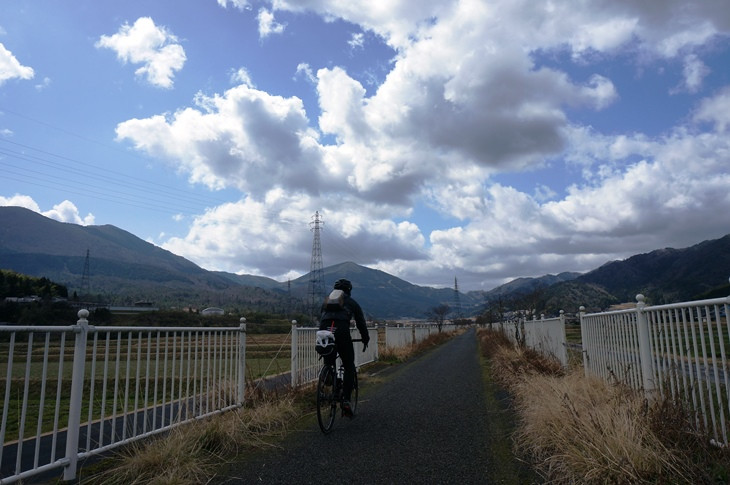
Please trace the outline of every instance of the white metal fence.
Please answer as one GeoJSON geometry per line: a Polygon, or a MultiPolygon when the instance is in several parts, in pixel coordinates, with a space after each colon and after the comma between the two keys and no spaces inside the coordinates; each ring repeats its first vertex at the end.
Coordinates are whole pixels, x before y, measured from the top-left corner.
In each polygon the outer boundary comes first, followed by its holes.
{"type": "Polygon", "coordinates": [[[728,420],[730,416],[730,370],[726,351],[730,343],[730,327],[728,320],[730,297],[647,307],[643,295],[637,295],[637,308],[621,311],[581,315],[581,329],[586,373],[602,376],[606,379],[621,381],[637,389],[643,389],[650,398],[670,398],[680,400],[692,414],[698,429],[706,433],[719,443],[728,445],[728,420]]]}
{"type": "MultiPolygon", "coordinates": [[[[418,344],[427,338],[432,334],[438,332],[438,326],[431,324],[417,324],[413,325],[408,325],[393,327],[389,326],[385,328],[385,347],[392,349],[405,347],[418,344]]],[[[456,325],[452,324],[443,324],[441,331],[446,332],[450,332],[456,329],[456,325]]]]}
{"type": "Polygon", "coordinates": [[[171,428],[180,424],[240,406],[244,400],[245,325],[231,328],[209,327],[200,328],[142,327],[94,327],[87,324],[88,311],[82,309],[76,326],[0,326],[0,372],[3,406],[0,434],[0,483],[11,483],[64,466],[64,480],[75,479],[78,460],[171,428]]]}
{"type": "MultiPolygon", "coordinates": [[[[322,362],[319,355],[315,350],[316,333],[319,328],[313,327],[299,327],[292,325],[291,354],[291,384],[293,388],[315,381],[322,366],[322,362]]],[[[378,360],[378,336],[376,328],[369,328],[368,333],[370,337],[370,342],[365,352],[361,352],[362,344],[355,343],[355,363],[357,367],[378,360]]],[[[359,338],[359,333],[357,329],[350,329],[351,338],[359,338]]],[[[338,366],[341,361],[338,357],[338,366]]]]}
{"type": "Polygon", "coordinates": [[[565,331],[565,318],[564,313],[561,309],[559,317],[546,319],[542,314],[540,319],[529,319],[522,317],[518,317],[502,322],[501,326],[506,334],[513,344],[523,343],[528,347],[538,351],[544,355],[556,359],[564,366],[568,366],[567,341],[565,331]]]}
{"type": "Polygon", "coordinates": [[[413,345],[414,340],[413,333],[413,326],[395,327],[389,327],[385,327],[385,338],[386,348],[392,349],[395,348],[399,348],[413,345]]]}
{"type": "Polygon", "coordinates": [[[568,366],[568,359],[565,330],[565,319],[564,312],[561,310],[559,317],[546,319],[543,314],[540,319],[524,320],[521,324],[524,332],[525,342],[526,345],[541,352],[542,354],[554,357],[564,366],[568,366]]]}

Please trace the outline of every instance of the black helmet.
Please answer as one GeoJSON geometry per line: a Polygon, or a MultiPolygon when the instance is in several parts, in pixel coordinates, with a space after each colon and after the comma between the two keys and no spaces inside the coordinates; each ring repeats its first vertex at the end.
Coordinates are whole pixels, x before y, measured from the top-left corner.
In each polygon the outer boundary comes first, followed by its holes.
{"type": "Polygon", "coordinates": [[[334,289],[338,289],[343,291],[349,295],[352,289],[352,285],[350,281],[346,279],[338,279],[334,284],[334,289]]]}

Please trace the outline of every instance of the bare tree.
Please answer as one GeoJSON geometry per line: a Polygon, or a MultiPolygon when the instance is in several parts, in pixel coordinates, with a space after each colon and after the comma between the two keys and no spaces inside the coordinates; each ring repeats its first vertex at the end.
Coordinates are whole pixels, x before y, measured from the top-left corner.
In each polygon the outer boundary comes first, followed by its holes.
{"type": "Polygon", "coordinates": [[[427,315],[430,320],[434,322],[437,326],[439,332],[441,332],[446,316],[451,310],[450,306],[445,304],[440,304],[430,310],[427,315]]]}

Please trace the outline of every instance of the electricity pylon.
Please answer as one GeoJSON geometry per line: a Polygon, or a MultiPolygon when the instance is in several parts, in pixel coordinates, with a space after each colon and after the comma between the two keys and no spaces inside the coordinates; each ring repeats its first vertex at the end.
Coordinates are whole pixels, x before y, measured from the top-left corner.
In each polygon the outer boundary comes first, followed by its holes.
{"type": "Polygon", "coordinates": [[[316,325],[319,319],[320,308],[325,294],[325,285],[323,271],[323,264],[320,231],[325,222],[321,219],[318,211],[316,211],[313,220],[310,224],[312,232],[314,233],[312,251],[310,270],[309,293],[309,311],[312,324],[316,325]]]}
{"type": "Polygon", "coordinates": [[[454,289],[454,309],[455,319],[460,320],[463,318],[460,300],[460,297],[457,278],[455,276],[454,289]]]}

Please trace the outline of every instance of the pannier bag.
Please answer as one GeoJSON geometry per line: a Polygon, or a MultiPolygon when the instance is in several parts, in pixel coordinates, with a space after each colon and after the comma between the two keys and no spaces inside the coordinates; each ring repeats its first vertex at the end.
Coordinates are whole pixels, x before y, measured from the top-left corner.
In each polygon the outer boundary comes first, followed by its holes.
{"type": "Polygon", "coordinates": [[[327,330],[319,330],[316,334],[316,338],[315,349],[318,354],[322,356],[327,356],[332,354],[335,350],[335,339],[334,335],[331,331],[327,330]]]}

